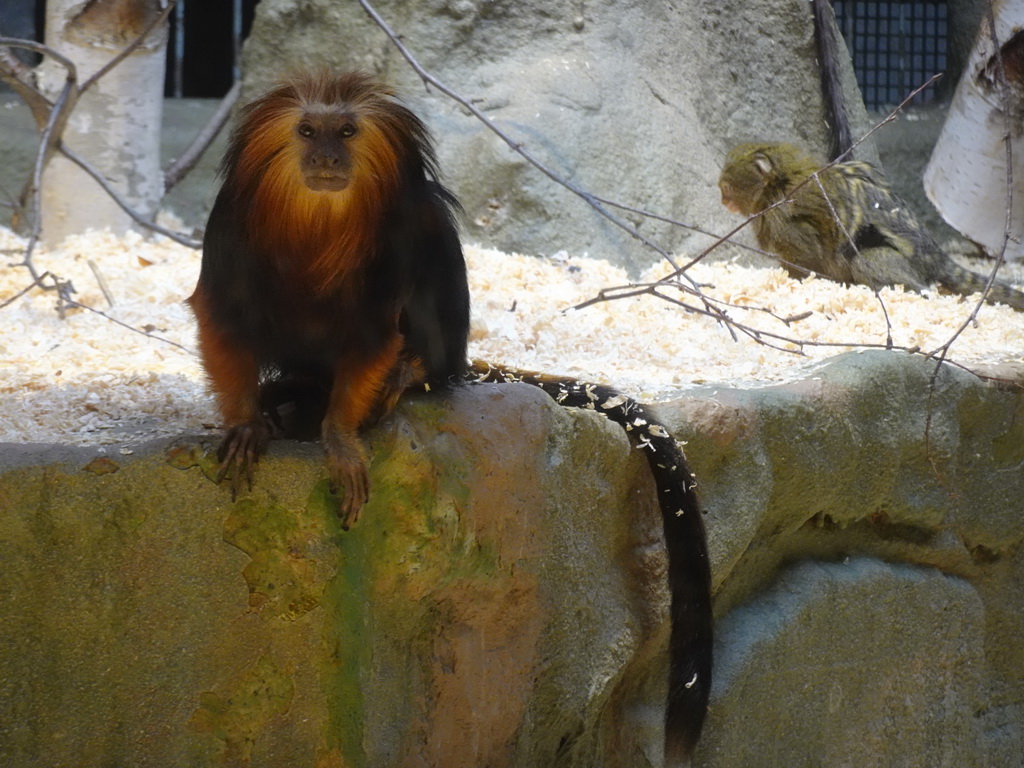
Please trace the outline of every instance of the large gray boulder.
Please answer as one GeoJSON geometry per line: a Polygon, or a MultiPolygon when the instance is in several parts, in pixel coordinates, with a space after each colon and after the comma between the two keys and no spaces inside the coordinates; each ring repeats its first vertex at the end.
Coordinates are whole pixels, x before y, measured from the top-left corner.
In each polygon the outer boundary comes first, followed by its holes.
{"type": "MultiPolygon", "coordinates": [[[[737,223],[719,204],[717,180],[722,159],[732,143],[753,138],[788,140],[823,148],[825,137],[810,4],[805,0],[741,0],[636,3],[628,0],[589,3],[554,0],[380,0],[374,4],[425,68],[482,110],[488,118],[554,172],[591,193],[722,233],[737,223]]],[[[329,0],[262,0],[244,54],[245,98],[253,97],[291,67],[322,64],[367,70],[396,85],[436,134],[444,176],[465,207],[465,237],[507,251],[544,255],[568,248],[636,269],[660,258],[514,153],[507,144],[447,97],[425,86],[358,3],[329,0]]],[[[712,242],[709,238],[627,213],[619,214],[669,250],[694,254],[712,242]]]]}

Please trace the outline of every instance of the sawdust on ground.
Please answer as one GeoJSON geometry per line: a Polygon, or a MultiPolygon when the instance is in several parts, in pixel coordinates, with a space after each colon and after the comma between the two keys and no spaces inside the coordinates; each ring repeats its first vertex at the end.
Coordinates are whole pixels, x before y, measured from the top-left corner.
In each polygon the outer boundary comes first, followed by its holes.
{"type": "MultiPolygon", "coordinates": [[[[466,246],[474,305],[469,354],[473,357],[610,384],[646,401],[668,400],[701,383],[748,389],[808,377],[822,361],[857,345],[885,345],[887,328],[880,301],[868,288],[841,286],[823,279],[793,280],[781,268],[753,268],[726,261],[697,265],[689,272],[706,294],[729,304],[729,316],[762,332],[779,350],[730,331],[725,324],[650,295],[602,302],[578,311],[571,308],[607,288],[630,283],[626,272],[605,262],[562,254],[540,258],[466,246]]],[[[53,294],[35,289],[0,309],[0,441],[87,445],[120,443],[216,429],[217,417],[195,350],[194,322],[184,300],[194,288],[201,254],[162,238],[92,232],[67,239],[58,250],[37,249],[33,264],[73,282],[77,300],[113,318],[76,308],[60,319],[53,294]],[[109,305],[100,287],[100,278],[107,284],[114,306],[109,305]]],[[[888,288],[881,293],[895,346],[932,350],[949,339],[969,315],[974,303],[955,296],[922,296],[888,288]]],[[[1005,307],[986,307],[952,347],[951,358],[969,367],[1024,361],[1023,316],[1005,307]]],[[[0,271],[0,305],[29,283],[27,270],[8,265],[0,271]]],[[[19,260],[25,240],[0,227],[0,246],[9,265],[19,260]]],[[[658,266],[641,280],[661,277],[669,268],[658,266]]],[[[668,294],[699,307],[700,302],[669,290],[668,294]]]]}

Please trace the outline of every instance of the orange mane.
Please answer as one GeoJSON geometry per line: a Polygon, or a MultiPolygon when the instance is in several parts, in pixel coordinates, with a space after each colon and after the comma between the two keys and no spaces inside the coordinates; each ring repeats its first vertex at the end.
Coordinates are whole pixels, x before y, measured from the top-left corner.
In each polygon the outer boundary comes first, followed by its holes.
{"type": "Polygon", "coordinates": [[[378,225],[405,172],[410,156],[427,153],[427,164],[431,159],[424,126],[410,111],[393,99],[393,92],[360,72],[339,76],[323,71],[290,79],[247,107],[226,161],[230,176],[226,182],[239,190],[248,190],[237,203],[248,206],[248,225],[253,241],[266,244],[271,257],[304,274],[316,290],[326,290],[372,256],[378,225]],[[301,170],[301,146],[296,142],[295,126],[306,109],[325,106],[347,113],[359,128],[348,144],[352,157],[353,176],[347,188],[340,191],[312,191],[305,184],[301,170]]]}

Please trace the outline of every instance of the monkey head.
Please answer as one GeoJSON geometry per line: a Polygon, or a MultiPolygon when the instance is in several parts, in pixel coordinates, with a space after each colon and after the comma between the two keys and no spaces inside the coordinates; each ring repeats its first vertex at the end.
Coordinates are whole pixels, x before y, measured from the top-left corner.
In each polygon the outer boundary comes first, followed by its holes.
{"type": "Polygon", "coordinates": [[[792,144],[759,142],[738,144],[727,154],[719,182],[722,204],[731,212],[749,216],[759,212],[784,197],[791,186],[814,172],[819,166],[816,160],[792,144]]]}
{"type": "Polygon", "coordinates": [[[731,212],[749,216],[759,211],[757,204],[761,192],[770,180],[775,167],[771,153],[773,145],[765,144],[746,143],[738,145],[728,153],[719,180],[722,204],[731,212]]]}
{"type": "Polygon", "coordinates": [[[392,91],[361,72],[337,75],[327,70],[286,79],[243,110],[222,170],[233,188],[253,190],[250,196],[261,199],[267,210],[280,210],[284,205],[315,208],[326,203],[325,197],[336,198],[336,204],[348,205],[342,198],[369,197],[381,203],[395,191],[408,163],[433,163],[432,156],[424,157],[419,148],[430,144],[424,126],[414,114],[396,100],[392,91]]]}

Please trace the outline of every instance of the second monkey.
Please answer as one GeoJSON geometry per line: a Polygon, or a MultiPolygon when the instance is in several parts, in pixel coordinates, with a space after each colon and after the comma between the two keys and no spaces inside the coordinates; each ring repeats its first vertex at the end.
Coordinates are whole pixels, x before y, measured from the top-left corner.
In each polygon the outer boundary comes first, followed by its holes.
{"type": "MultiPolygon", "coordinates": [[[[784,267],[797,278],[812,272],[838,282],[862,284],[875,289],[896,284],[921,293],[935,284],[949,292],[967,295],[984,290],[988,277],[963,268],[946,255],[901,200],[891,190],[881,173],[868,162],[853,161],[827,165],[792,144],[763,142],[737,145],[728,153],[719,181],[722,202],[729,210],[747,216],[762,214],[752,222],[759,247],[779,256],[784,267]]],[[[1001,282],[995,282],[987,296],[988,302],[1006,304],[1017,310],[1024,310],[1024,294],[1001,282]]]]}

